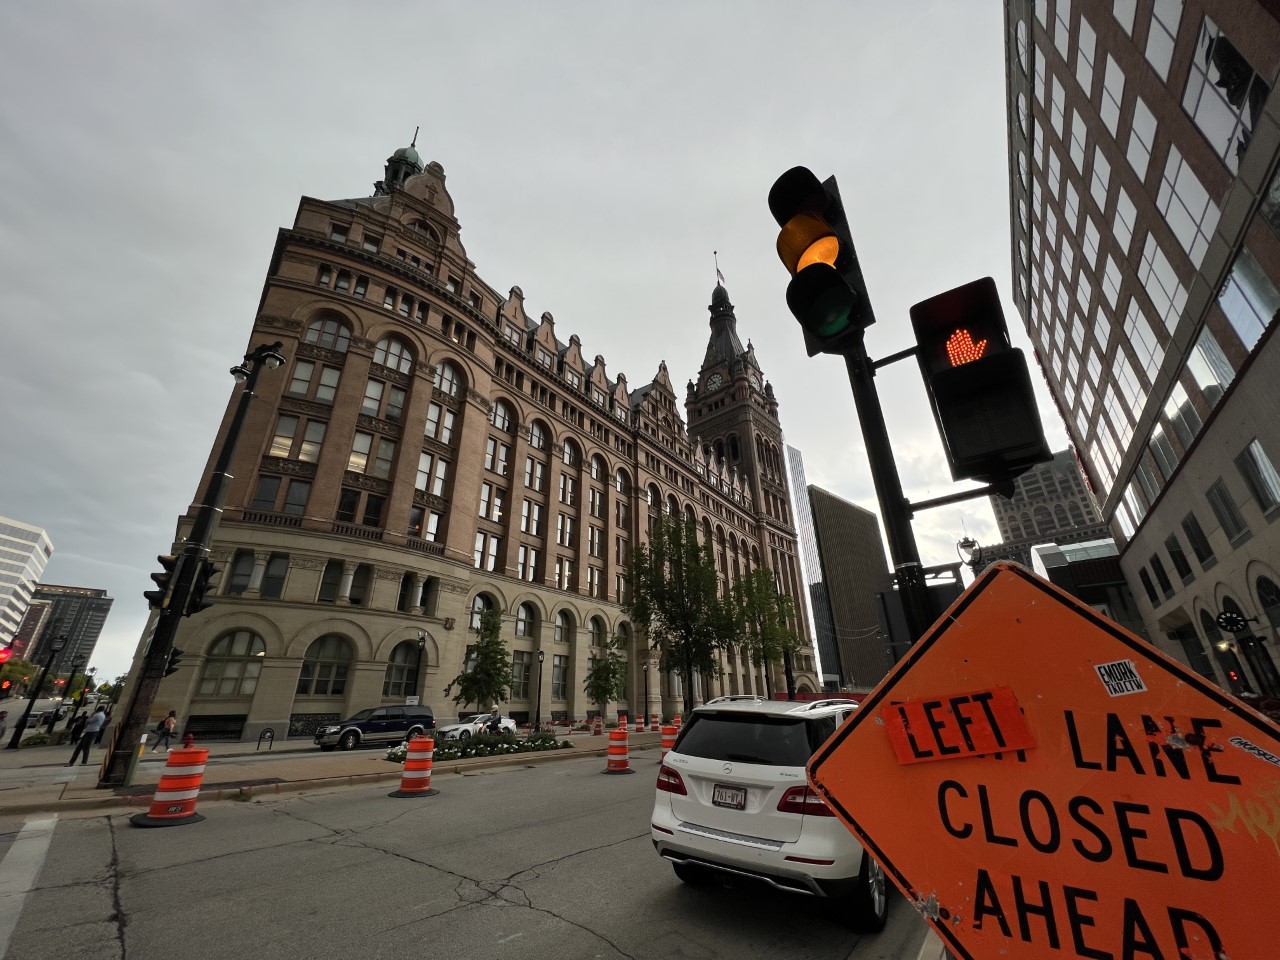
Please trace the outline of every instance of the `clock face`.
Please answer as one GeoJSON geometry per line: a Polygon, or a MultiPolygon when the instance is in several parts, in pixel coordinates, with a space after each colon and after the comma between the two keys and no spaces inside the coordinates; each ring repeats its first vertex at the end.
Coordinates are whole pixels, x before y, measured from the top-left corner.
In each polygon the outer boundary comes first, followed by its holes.
{"type": "Polygon", "coordinates": [[[707,389],[714,391],[719,389],[723,383],[723,377],[718,373],[710,375],[706,382],[707,389]]]}
{"type": "Polygon", "coordinates": [[[761,389],[761,381],[759,375],[753,371],[749,375],[750,384],[757,389],[761,389]]]}

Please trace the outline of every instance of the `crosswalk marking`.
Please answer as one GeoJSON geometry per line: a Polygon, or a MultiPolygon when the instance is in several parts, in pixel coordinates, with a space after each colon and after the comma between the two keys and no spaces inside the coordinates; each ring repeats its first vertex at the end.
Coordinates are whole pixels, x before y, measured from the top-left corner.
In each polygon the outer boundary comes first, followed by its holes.
{"type": "Polygon", "coordinates": [[[57,820],[57,814],[50,817],[27,820],[0,864],[0,957],[4,956],[22,911],[27,895],[34,886],[46,858],[57,820]]]}

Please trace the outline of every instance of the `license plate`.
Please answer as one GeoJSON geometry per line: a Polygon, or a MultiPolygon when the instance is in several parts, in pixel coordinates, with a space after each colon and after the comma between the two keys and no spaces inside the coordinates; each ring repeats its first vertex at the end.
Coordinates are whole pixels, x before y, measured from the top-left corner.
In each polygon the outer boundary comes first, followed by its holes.
{"type": "Polygon", "coordinates": [[[713,805],[741,810],[745,808],[746,794],[745,788],[741,788],[719,784],[715,784],[713,788],[712,801],[713,805]]]}

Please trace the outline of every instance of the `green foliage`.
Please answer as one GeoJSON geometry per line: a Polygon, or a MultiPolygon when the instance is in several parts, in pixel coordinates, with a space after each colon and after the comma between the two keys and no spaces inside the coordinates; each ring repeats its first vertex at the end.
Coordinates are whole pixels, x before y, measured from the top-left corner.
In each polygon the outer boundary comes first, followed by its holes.
{"type": "MultiPolygon", "coordinates": [[[[538,733],[527,739],[518,737],[510,732],[500,736],[487,734],[477,735],[466,741],[436,739],[433,753],[433,763],[437,762],[475,757],[498,756],[563,749],[572,746],[567,740],[560,745],[553,734],[538,733]]],[[[407,745],[401,744],[389,748],[383,758],[389,761],[403,763],[407,756],[407,745]]]]}
{"type": "Polygon", "coordinates": [[[729,597],[732,620],[738,625],[737,647],[757,666],[781,659],[785,651],[795,651],[800,645],[800,638],[792,628],[795,618],[794,606],[791,598],[777,592],[773,574],[764,568],[757,568],[734,584],[729,597]]]}
{"type": "Polygon", "coordinates": [[[629,574],[633,592],[624,609],[633,622],[644,629],[652,647],[660,651],[662,670],[677,670],[684,676],[686,706],[690,705],[694,669],[710,676],[718,671],[717,652],[739,639],[731,605],[721,600],[718,591],[718,578],[712,544],[699,544],[697,525],[681,518],[664,516],[655,519],[648,543],[634,549],[629,574]]]}
{"type": "Polygon", "coordinates": [[[20,746],[24,747],[45,746],[49,744],[50,740],[49,736],[43,733],[37,733],[26,737],[20,741],[20,746]]]}
{"type": "Polygon", "coordinates": [[[476,704],[482,708],[506,699],[512,684],[512,662],[506,646],[501,637],[501,615],[496,609],[482,612],[476,641],[467,647],[467,659],[462,672],[450,681],[444,692],[447,696],[457,687],[459,692],[452,697],[455,704],[476,704]]]}
{"type": "Polygon", "coordinates": [[[583,685],[585,692],[592,702],[600,706],[603,713],[608,702],[619,699],[624,691],[626,680],[627,660],[625,648],[626,638],[622,636],[617,636],[606,642],[602,657],[592,657],[583,685]]]}

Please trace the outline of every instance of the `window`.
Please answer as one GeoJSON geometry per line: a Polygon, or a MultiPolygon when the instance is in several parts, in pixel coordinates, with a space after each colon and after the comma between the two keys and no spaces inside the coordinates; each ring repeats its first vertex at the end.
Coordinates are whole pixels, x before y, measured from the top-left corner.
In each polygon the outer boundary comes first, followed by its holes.
{"type": "Polygon", "coordinates": [[[342,270],[337,273],[335,286],[335,290],[339,292],[346,292],[350,289],[351,281],[351,275],[348,271],[342,270]]]}
{"type": "Polygon", "coordinates": [[[1078,82],[1087,97],[1091,96],[1092,83],[1094,71],[1094,63],[1096,36],[1088,22],[1082,17],[1079,24],[1078,32],[1076,73],[1078,82]]]}
{"type": "Polygon", "coordinates": [[[373,362],[405,374],[412,373],[414,362],[413,355],[407,346],[395,339],[389,338],[383,338],[377,343],[373,358],[373,362]]]}
{"type": "Polygon", "coordinates": [[[574,546],[574,532],[575,522],[574,518],[563,513],[557,514],[557,544],[564,546],[574,546]]]}
{"type": "Polygon", "coordinates": [[[577,391],[581,389],[582,379],[580,374],[571,370],[566,370],[564,374],[565,379],[568,384],[573,390],[577,391]]]}
{"type": "Polygon", "coordinates": [[[573,625],[570,616],[567,612],[562,610],[556,616],[554,630],[554,641],[560,643],[569,643],[573,638],[573,625]]]}
{"type": "Polygon", "coordinates": [[[501,476],[506,476],[508,471],[510,452],[510,446],[491,437],[486,442],[485,468],[501,476]]]}
{"type": "Polygon", "coordinates": [[[397,289],[393,286],[388,286],[385,290],[383,305],[384,309],[393,309],[398,295],[397,289]]]}
{"type": "Polygon", "coordinates": [[[385,383],[375,380],[368,380],[361,410],[362,414],[376,418],[380,413],[383,394],[385,390],[385,383]]]}
{"type": "Polygon", "coordinates": [[[353,656],[350,641],[336,634],[328,634],[312,642],[305,653],[296,689],[296,696],[340,696],[344,694],[353,656]]]}
{"type": "Polygon", "coordinates": [[[1247,351],[1253,351],[1267,325],[1280,309],[1280,294],[1257,261],[1247,249],[1241,249],[1218,298],[1218,303],[1247,351]]]}
{"type": "Polygon", "coordinates": [[[330,227],[329,238],[338,243],[345,243],[348,235],[349,225],[341,224],[331,223],[330,227]]]}
{"type": "Polygon", "coordinates": [[[368,277],[361,275],[356,278],[355,286],[352,291],[352,295],[363,300],[367,294],[368,282],[368,277]]]}
{"type": "Polygon", "coordinates": [[[494,604],[491,598],[486,594],[481,593],[476,595],[473,599],[470,608],[469,628],[478,631],[480,628],[480,623],[482,614],[494,609],[494,604]]]}
{"type": "Polygon", "coordinates": [[[1140,581],[1144,589],[1145,594],[1153,607],[1159,606],[1160,601],[1148,572],[1145,567],[1139,570],[1140,581]]]}
{"type": "Polygon", "coordinates": [[[553,655],[552,659],[551,700],[558,701],[567,699],[567,680],[569,664],[569,658],[565,655],[553,655]]]}
{"type": "Polygon", "coordinates": [[[443,408],[438,403],[431,403],[428,407],[427,419],[423,436],[447,444],[451,443],[456,421],[456,415],[454,411],[443,408]]]}
{"type": "Polygon", "coordinates": [[[1145,54],[1147,60],[1162,81],[1167,81],[1169,68],[1182,12],[1182,0],[1155,0],[1145,54]]]}
{"type": "Polygon", "coordinates": [[[1265,513],[1280,504],[1280,477],[1259,441],[1255,438],[1235,460],[1236,464],[1260,510],[1265,513]]]}
{"type": "Polygon", "coordinates": [[[291,480],[288,488],[285,502],[282,509],[283,514],[294,516],[304,516],[311,486],[310,481],[291,480]]]}
{"type": "Polygon", "coordinates": [[[454,397],[458,396],[461,388],[459,377],[456,369],[450,362],[443,362],[437,368],[434,380],[434,388],[445,396],[454,397]]]}
{"type": "Polygon", "coordinates": [[[588,534],[588,552],[592,557],[603,558],[603,551],[602,547],[603,535],[602,528],[590,524],[588,534]]]}
{"type": "MultiPolygon", "coordinates": [[[[311,390],[316,365],[308,361],[299,361],[295,366],[293,375],[287,391],[290,396],[306,398],[311,390]]],[[[332,404],[340,378],[340,369],[322,366],[320,379],[315,385],[315,393],[313,399],[321,403],[332,404]]]]}
{"type": "Polygon", "coordinates": [[[590,643],[591,647],[603,647],[605,640],[605,627],[602,621],[597,617],[592,617],[589,623],[590,643]]]}
{"type": "Polygon", "coordinates": [[[261,637],[247,630],[238,630],[220,637],[210,646],[200,679],[198,695],[202,697],[250,697],[254,694],[265,655],[265,644],[261,637]]]}
{"type": "Polygon", "coordinates": [[[542,506],[528,499],[524,499],[522,505],[521,531],[536,536],[542,536],[542,524],[541,520],[542,506]]]}
{"type": "Polygon", "coordinates": [[[515,636],[536,638],[538,619],[536,609],[530,604],[522,602],[517,609],[516,617],[515,636]]]}
{"type": "Polygon", "coordinates": [[[524,476],[525,487],[537,491],[543,491],[545,483],[545,465],[531,457],[526,457],[524,476]]]}
{"type": "Polygon", "coordinates": [[[1139,97],[1135,99],[1134,115],[1127,153],[1127,159],[1140,180],[1144,180],[1147,173],[1150,157],[1154,144],[1157,125],[1157,121],[1142,99],[1139,97]]]}
{"type": "Polygon", "coordinates": [[[1122,69],[1114,58],[1108,54],[1107,60],[1100,115],[1109,132],[1115,138],[1118,130],[1120,113],[1126,79],[1122,69]]]}
{"type": "Polygon", "coordinates": [[[537,548],[522,544],[518,550],[517,575],[518,579],[530,582],[536,582],[539,557],[539,552],[537,548]]]}
{"type": "Polygon", "coordinates": [[[486,482],[482,484],[479,516],[484,519],[488,519],[497,522],[501,522],[505,509],[506,492],[490,483],[486,482]]]}
{"type": "Polygon", "coordinates": [[[1192,570],[1176,534],[1170,534],[1165,541],[1165,548],[1169,555],[1175,571],[1184,584],[1188,584],[1193,579],[1194,575],[1192,570]]]}
{"type": "Polygon", "coordinates": [[[578,449],[574,443],[570,440],[566,440],[562,449],[562,463],[568,466],[576,466],[579,462],[580,457],[578,449]]]}
{"type": "Polygon", "coordinates": [[[512,651],[512,681],[509,700],[527,700],[530,696],[530,678],[532,671],[533,653],[528,651],[512,651]]]}
{"type": "Polygon", "coordinates": [[[543,425],[539,421],[535,421],[530,425],[529,441],[531,448],[538,450],[545,450],[547,444],[546,431],[543,425]]]}
{"type": "Polygon", "coordinates": [[[1211,20],[1205,18],[1201,26],[1182,104],[1213,149],[1233,174],[1238,173],[1239,162],[1247,147],[1270,88],[1211,20]]]}
{"type": "Polygon", "coordinates": [[[268,454],[273,457],[289,458],[292,450],[293,441],[299,422],[297,417],[289,416],[282,416],[278,419],[275,433],[268,454]]]}
{"type": "Polygon", "coordinates": [[[1055,14],[1054,43],[1061,55],[1065,60],[1068,55],[1071,30],[1071,5],[1070,0],[1055,0],[1055,14]]]}
{"type": "Polygon", "coordinates": [[[1114,16],[1127,35],[1132,35],[1136,11],[1137,0],[1114,0],[1113,8],[1114,16]]]}
{"type": "Polygon", "coordinates": [[[539,347],[536,354],[538,363],[548,369],[551,369],[554,361],[554,355],[550,352],[543,348],[539,347]]]}
{"type": "Polygon", "coordinates": [[[570,559],[561,557],[556,559],[555,568],[555,584],[558,589],[565,590],[570,590],[574,588],[573,580],[574,578],[574,562],[570,559]]]}
{"type": "Polygon", "coordinates": [[[402,699],[416,694],[418,690],[419,663],[424,657],[425,652],[420,644],[426,645],[421,641],[416,642],[407,640],[399,643],[393,648],[385,674],[382,694],[383,698],[402,699]]]}
{"type": "Polygon", "coordinates": [[[617,500],[615,504],[615,522],[616,526],[625,529],[629,526],[629,504],[623,500],[617,500]]]}
{"type": "Polygon", "coordinates": [[[605,497],[604,491],[593,487],[588,490],[589,496],[589,512],[591,516],[603,519],[605,515],[604,511],[605,497]]]}
{"type": "Polygon", "coordinates": [[[383,438],[377,438],[376,449],[374,443],[375,439],[371,434],[356,432],[353,439],[353,445],[347,469],[352,472],[365,474],[384,479],[390,476],[396,446],[394,441],[383,438]]]}
{"type": "Polygon", "coordinates": [[[350,333],[347,327],[341,322],[335,319],[321,319],[312,322],[308,327],[305,338],[306,342],[320,347],[345,353],[348,349],[350,338],[350,333]]]}
{"type": "Polygon", "coordinates": [[[587,567],[587,584],[589,597],[597,598],[602,597],[602,571],[594,567],[587,567]]]}
{"type": "Polygon", "coordinates": [[[332,268],[327,264],[321,264],[318,271],[317,279],[317,283],[326,287],[330,284],[332,277],[332,268]]]}
{"type": "Polygon", "coordinates": [[[475,546],[473,554],[473,568],[489,571],[495,571],[497,555],[500,548],[501,538],[496,535],[483,532],[477,532],[475,540],[475,546]]]}
{"type": "MultiPolygon", "coordinates": [[[[430,491],[434,496],[440,497],[444,495],[450,463],[442,458],[437,458],[435,464],[430,491]]],[[[495,503],[495,508],[500,515],[501,512],[501,503],[495,503]]]]}
{"type": "Polygon", "coordinates": [[[1149,563],[1159,588],[1166,599],[1171,598],[1173,594],[1173,587],[1164,568],[1163,564],[1158,555],[1152,554],[1149,559],[1149,563]]]}
{"type": "Polygon", "coordinates": [[[255,564],[255,558],[252,551],[242,550],[237,551],[231,565],[227,586],[227,594],[231,596],[240,596],[246,591],[249,585],[255,564]]]}
{"type": "Polygon", "coordinates": [[[576,479],[564,473],[560,473],[559,498],[560,502],[571,506],[576,505],[576,479]]]}
{"type": "Polygon", "coordinates": [[[1157,206],[1194,265],[1198,267],[1218,222],[1219,210],[1200,181],[1191,170],[1176,147],[1171,145],[1157,200],[1157,206]]]}
{"type": "Polygon", "coordinates": [[[1226,537],[1232,541],[1248,533],[1248,529],[1234,501],[1223,480],[1219,479],[1206,490],[1206,498],[1226,537]]]}
{"type": "Polygon", "coordinates": [[[511,420],[512,420],[510,408],[504,401],[499,400],[494,403],[491,411],[490,422],[495,429],[507,433],[511,432],[511,420]]]}

